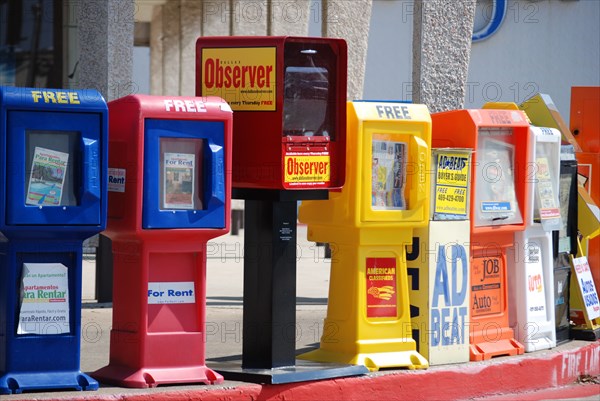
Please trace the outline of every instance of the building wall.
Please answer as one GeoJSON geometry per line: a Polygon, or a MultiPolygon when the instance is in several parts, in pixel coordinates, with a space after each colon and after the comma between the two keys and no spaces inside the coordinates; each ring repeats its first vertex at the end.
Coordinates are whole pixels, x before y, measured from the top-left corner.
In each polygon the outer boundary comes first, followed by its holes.
{"type": "Polygon", "coordinates": [[[564,119],[568,121],[570,108],[570,91],[572,86],[600,86],[600,1],[591,0],[567,1],[554,1],[550,0],[535,2],[519,0],[509,2],[505,21],[497,33],[488,39],[473,45],[468,83],[470,90],[467,94],[466,104],[470,107],[478,107],[486,101],[510,101],[519,103],[539,92],[550,94],[564,119]]]}
{"type": "MultiPolygon", "coordinates": [[[[519,103],[538,92],[549,94],[557,105],[563,117],[568,121],[570,106],[570,87],[575,86],[600,86],[600,1],[592,0],[569,1],[547,0],[542,1],[508,0],[506,18],[497,32],[487,39],[472,44],[465,107],[478,109],[487,101],[510,101],[519,103]]],[[[411,100],[412,50],[411,46],[413,5],[412,0],[373,1],[372,17],[367,60],[364,94],[365,99],[398,99],[411,100]]],[[[485,14],[489,15],[492,2],[479,0],[476,13],[480,23],[485,14]]]]}
{"type": "MultiPolygon", "coordinates": [[[[600,1],[592,0],[569,1],[549,0],[538,1],[522,0],[508,0],[506,17],[496,33],[487,39],[472,44],[465,104],[467,108],[479,108],[487,101],[511,101],[519,103],[538,92],[550,94],[564,117],[568,122],[570,105],[570,87],[575,86],[600,86],[600,18],[600,1]]],[[[366,59],[363,99],[391,99],[412,100],[412,40],[414,5],[412,0],[375,0],[372,4],[366,59]]],[[[205,30],[204,35],[228,33],[230,15],[226,12],[228,1],[222,1],[222,6],[215,8],[221,2],[215,1],[210,3],[212,8],[205,8],[203,14],[205,30]]],[[[318,36],[325,17],[321,5],[321,0],[300,0],[307,3],[303,9],[307,16],[296,35],[305,30],[307,35],[318,36]]],[[[476,14],[476,25],[484,24],[491,13],[492,0],[479,0],[476,14]]],[[[234,13],[236,21],[255,18],[250,13],[251,9],[239,9],[234,13]]],[[[273,18],[278,18],[278,23],[297,20],[284,13],[280,1],[280,8],[273,18]]],[[[152,81],[162,81],[162,71],[158,77],[153,71],[152,81]]],[[[336,3],[331,3],[330,12],[335,11],[336,3]]],[[[263,26],[261,18],[254,26],[263,26]]],[[[334,23],[344,23],[333,18],[334,23]]]]}
{"type": "Polygon", "coordinates": [[[262,35],[283,36],[307,36],[316,32],[315,25],[321,26],[319,35],[346,39],[349,45],[348,66],[348,98],[361,98],[363,87],[370,16],[373,0],[268,0],[264,1],[244,0],[169,0],[163,5],[155,6],[153,11],[150,32],[151,60],[151,93],[158,95],[193,95],[195,90],[194,80],[195,70],[195,41],[200,36],[258,36],[262,35]]]}
{"type": "Polygon", "coordinates": [[[414,5],[412,0],[377,1],[373,3],[371,28],[369,34],[365,81],[363,96],[366,99],[389,100],[412,100],[412,42],[414,5]]]}

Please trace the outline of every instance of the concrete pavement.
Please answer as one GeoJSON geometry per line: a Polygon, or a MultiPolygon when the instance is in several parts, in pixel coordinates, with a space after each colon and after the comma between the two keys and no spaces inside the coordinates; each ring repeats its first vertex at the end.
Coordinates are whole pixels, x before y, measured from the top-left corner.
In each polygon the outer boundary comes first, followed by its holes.
{"type": "MultiPolygon", "coordinates": [[[[207,244],[207,338],[206,351],[207,359],[236,355],[242,355],[242,319],[244,230],[237,236],[227,235],[211,241],[207,244]]],[[[319,342],[326,310],[328,292],[330,260],[324,258],[324,249],[306,240],[306,226],[298,226],[297,266],[297,349],[319,342]]],[[[112,314],[111,304],[95,304],[95,265],[93,260],[84,260],[82,297],[83,301],[82,326],[82,370],[88,372],[101,368],[108,363],[108,348],[112,314]]]]}
{"type": "MultiPolygon", "coordinates": [[[[304,400],[386,400],[401,399],[424,400],[463,400],[487,397],[494,394],[521,400],[523,394],[548,388],[562,391],[559,397],[566,399],[600,395],[600,384],[574,384],[581,375],[600,375],[600,342],[593,343],[576,341],[548,350],[512,357],[498,357],[489,361],[452,365],[434,366],[424,371],[390,370],[374,372],[364,376],[277,385],[261,385],[230,381],[215,386],[195,385],[160,386],[152,389],[129,389],[103,385],[96,392],[39,392],[16,395],[0,395],[0,400],[115,400],[127,399],[143,401],[154,400],[237,400],[297,399],[304,400]]],[[[209,368],[215,358],[237,356],[241,358],[242,346],[243,248],[243,230],[239,236],[228,235],[209,242],[207,249],[207,332],[206,355],[209,368]]],[[[324,249],[306,241],[306,227],[298,226],[297,300],[297,328],[296,351],[318,346],[326,310],[329,276],[329,261],[324,258],[324,249]]],[[[112,308],[110,304],[98,304],[94,302],[94,281],[95,267],[93,261],[85,261],[83,275],[83,292],[81,368],[85,372],[92,372],[108,363],[112,308]]],[[[542,397],[554,397],[545,393],[542,397]]]]}

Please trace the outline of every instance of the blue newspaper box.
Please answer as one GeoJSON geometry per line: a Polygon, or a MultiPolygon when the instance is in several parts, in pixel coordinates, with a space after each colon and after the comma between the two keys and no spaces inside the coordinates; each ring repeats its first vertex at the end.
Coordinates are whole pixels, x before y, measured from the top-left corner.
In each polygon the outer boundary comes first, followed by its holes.
{"type": "Polygon", "coordinates": [[[65,389],[94,390],[98,388],[98,382],[80,371],[82,256],[83,240],[103,230],[106,224],[107,192],[107,106],[101,95],[95,90],[83,91],[0,87],[0,394],[20,393],[25,390],[65,389]]]}

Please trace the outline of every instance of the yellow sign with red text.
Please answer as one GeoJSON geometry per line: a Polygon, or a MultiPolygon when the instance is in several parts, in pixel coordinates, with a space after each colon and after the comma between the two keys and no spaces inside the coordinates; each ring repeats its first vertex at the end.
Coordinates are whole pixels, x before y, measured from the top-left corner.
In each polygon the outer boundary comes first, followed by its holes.
{"type": "Polygon", "coordinates": [[[202,48],[202,95],[207,96],[218,96],[226,100],[234,111],[276,111],[276,47],[242,47],[240,48],[202,48]]]}
{"type": "Polygon", "coordinates": [[[285,171],[284,178],[285,183],[291,184],[296,183],[325,183],[330,181],[330,156],[328,155],[313,156],[307,155],[286,155],[284,162],[285,163],[284,167],[285,171]]]}

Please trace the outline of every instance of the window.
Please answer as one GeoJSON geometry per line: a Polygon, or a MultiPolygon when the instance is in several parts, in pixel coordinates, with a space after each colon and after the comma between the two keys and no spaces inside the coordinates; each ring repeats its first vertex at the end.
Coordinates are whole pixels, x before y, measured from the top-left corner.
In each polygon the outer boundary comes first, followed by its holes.
{"type": "Polygon", "coordinates": [[[0,2],[0,58],[0,85],[15,86],[57,88],[62,87],[62,59],[63,55],[62,24],[62,1],[20,0],[6,0],[0,2]]]}
{"type": "Polygon", "coordinates": [[[287,43],[285,49],[285,64],[283,118],[283,136],[328,136],[335,140],[335,127],[336,105],[336,84],[333,71],[335,71],[336,59],[329,45],[318,44],[296,43],[287,43]]]}

